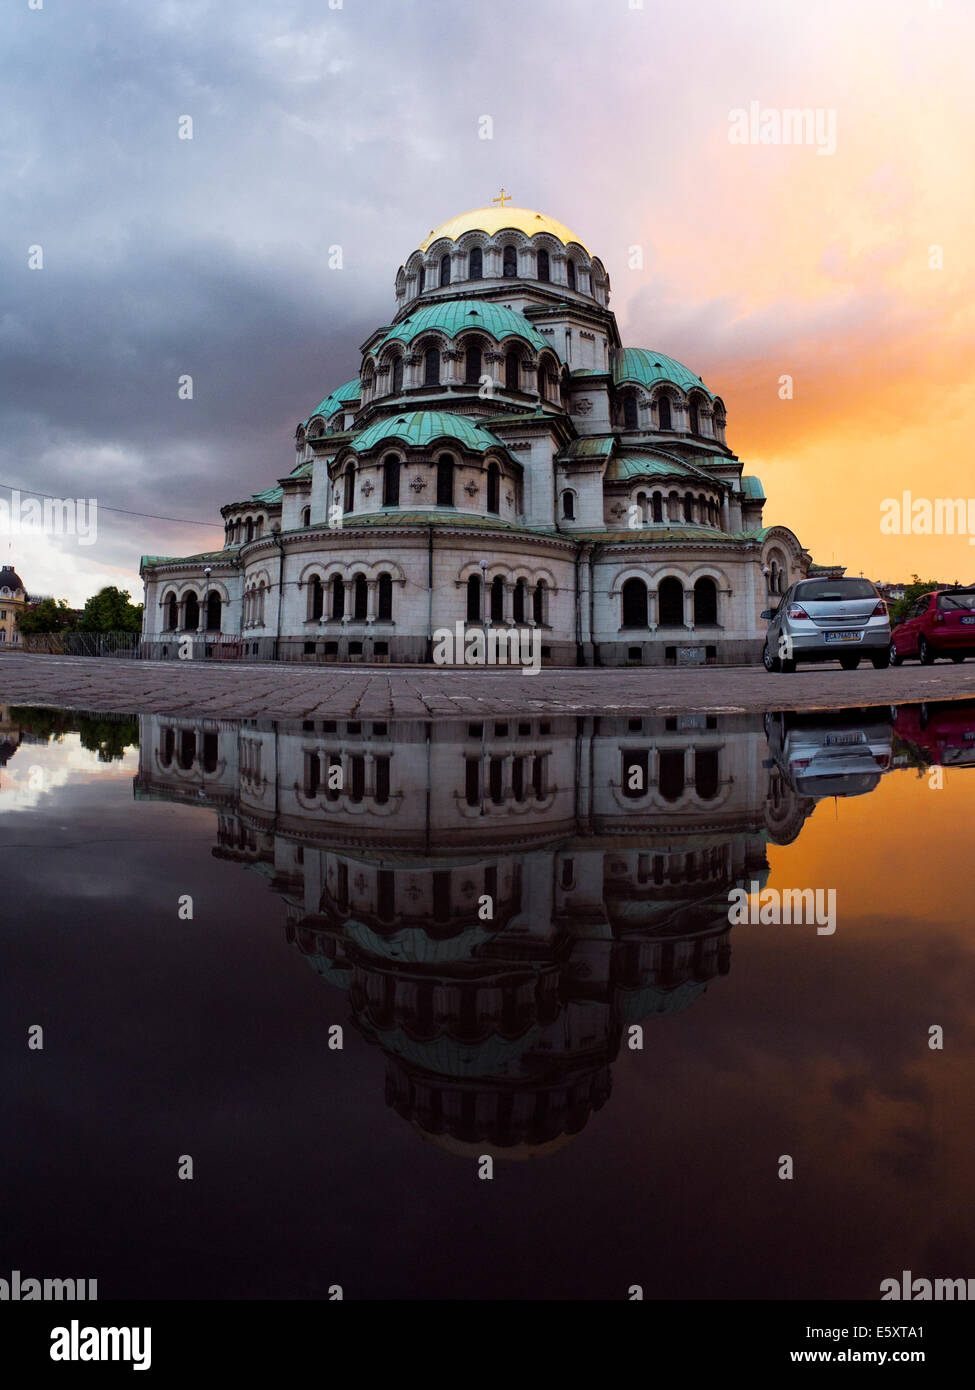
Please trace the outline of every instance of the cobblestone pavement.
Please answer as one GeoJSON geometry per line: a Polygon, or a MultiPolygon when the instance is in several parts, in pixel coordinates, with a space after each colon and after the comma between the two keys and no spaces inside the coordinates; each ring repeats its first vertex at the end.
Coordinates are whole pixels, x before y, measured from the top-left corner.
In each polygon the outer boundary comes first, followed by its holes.
{"type": "Polygon", "coordinates": [[[850,673],[833,666],[806,667],[791,675],[769,675],[760,667],[581,669],[545,669],[533,676],[495,669],[453,670],[425,667],[306,666],[264,663],[170,663],[44,656],[10,652],[0,655],[0,702],[118,712],[147,712],[255,718],[427,718],[544,711],[555,714],[638,713],[685,711],[752,712],[780,709],[834,709],[876,704],[975,698],[975,660],[956,665],[949,662],[877,671],[868,665],[850,673]]]}

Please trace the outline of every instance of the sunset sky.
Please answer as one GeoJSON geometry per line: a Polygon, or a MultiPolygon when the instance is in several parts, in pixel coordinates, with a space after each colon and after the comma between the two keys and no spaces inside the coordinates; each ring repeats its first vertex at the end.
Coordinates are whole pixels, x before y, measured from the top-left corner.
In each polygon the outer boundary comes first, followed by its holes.
{"type": "Polygon", "coordinates": [[[562,219],[605,261],[624,342],[668,353],[691,366],[728,403],[728,442],[766,486],[766,522],[788,524],[815,557],[879,579],[975,579],[975,550],[966,537],[882,536],[881,502],[906,490],[925,498],[973,496],[972,273],[975,9],[959,0],[745,0],[739,4],[618,0],[500,0],[492,5],[346,0],[335,10],[322,1],[158,0],[147,6],[102,0],[30,10],[25,0],[0,17],[0,410],[0,483],[99,501],[98,543],[0,536],[0,561],[15,563],[30,590],[81,601],[103,583],[118,583],[140,598],[139,554],[186,554],[223,543],[219,505],[270,485],[293,465],[293,430],[328,390],[357,373],[359,343],[392,317],[395,270],[433,226],[508,189],[516,202],[562,219]],[[835,110],[836,150],[730,143],[729,112],[750,106],[835,110]],[[177,399],[180,374],[194,375],[194,401],[177,399]],[[185,523],[118,515],[110,507],[186,519],[185,523]],[[344,269],[328,270],[328,246],[343,246],[344,269]],[[28,270],[28,247],[43,246],[44,270],[28,270]],[[193,116],[194,140],[177,139],[179,117],[193,116]],[[779,399],[781,376],[794,378],[794,399],[779,399]],[[481,116],[492,116],[493,140],[477,137],[481,116]],[[643,247],[643,269],[629,269],[631,246],[643,247]]]}

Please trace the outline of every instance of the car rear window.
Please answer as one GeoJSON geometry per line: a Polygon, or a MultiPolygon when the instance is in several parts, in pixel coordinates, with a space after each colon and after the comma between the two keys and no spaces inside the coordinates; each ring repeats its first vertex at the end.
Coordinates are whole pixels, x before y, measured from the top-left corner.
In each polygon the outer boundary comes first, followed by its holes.
{"type": "Polygon", "coordinates": [[[852,599],[863,599],[876,596],[877,592],[873,584],[868,580],[856,578],[840,578],[802,581],[797,587],[796,598],[808,601],[844,601],[852,599]]]}
{"type": "Polygon", "coordinates": [[[975,589],[953,591],[949,593],[942,593],[938,594],[937,606],[940,611],[975,610],[975,589]]]}

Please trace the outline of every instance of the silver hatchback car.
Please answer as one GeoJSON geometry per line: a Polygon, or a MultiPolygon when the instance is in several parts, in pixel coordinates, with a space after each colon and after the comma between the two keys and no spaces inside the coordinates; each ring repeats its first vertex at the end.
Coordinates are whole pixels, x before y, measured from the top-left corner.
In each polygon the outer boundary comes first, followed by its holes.
{"type": "Polygon", "coordinates": [[[863,578],[842,577],[800,580],[790,588],[775,608],[761,614],[769,623],[763,654],[763,664],[768,672],[794,673],[798,661],[815,662],[838,660],[844,670],[856,669],[863,657],[868,657],[876,669],[884,669],[890,665],[890,620],[886,604],[874,584],[863,578]]]}

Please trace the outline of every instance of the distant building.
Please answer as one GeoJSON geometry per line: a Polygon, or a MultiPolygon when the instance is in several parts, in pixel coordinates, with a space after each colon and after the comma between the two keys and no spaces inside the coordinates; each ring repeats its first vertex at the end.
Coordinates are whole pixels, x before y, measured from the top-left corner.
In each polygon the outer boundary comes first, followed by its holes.
{"type": "Polygon", "coordinates": [[[17,645],[20,639],[18,620],[27,603],[27,594],[22,581],[14,569],[5,565],[0,571],[0,645],[17,645]]]}

